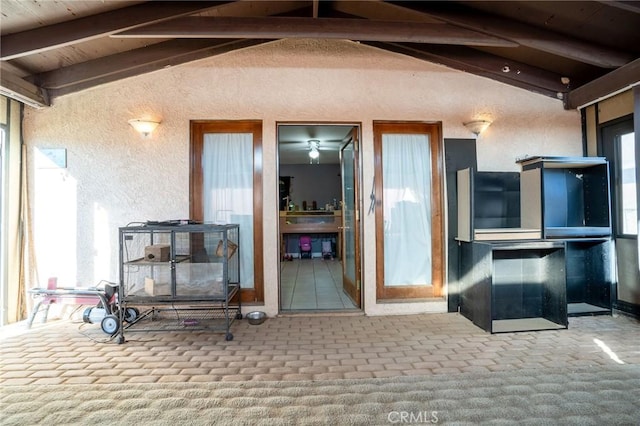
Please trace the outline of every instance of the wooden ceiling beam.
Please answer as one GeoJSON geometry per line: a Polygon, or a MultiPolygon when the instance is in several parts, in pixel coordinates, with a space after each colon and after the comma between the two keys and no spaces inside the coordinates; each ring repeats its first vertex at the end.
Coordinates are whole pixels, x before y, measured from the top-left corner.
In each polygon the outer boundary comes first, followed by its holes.
{"type": "Polygon", "coordinates": [[[597,101],[610,95],[632,87],[640,85],[640,58],[609,73],[601,77],[583,85],[569,92],[566,104],[567,109],[575,109],[597,101]]]}
{"type": "Polygon", "coordinates": [[[51,99],[60,96],[81,91],[99,85],[147,73],[244,48],[250,47],[270,41],[257,39],[226,40],[173,40],[134,50],[117,54],[33,76],[36,81],[42,81],[52,85],[52,89],[47,89],[51,99]]]}
{"type": "Polygon", "coordinates": [[[617,0],[598,0],[601,4],[612,7],[635,13],[640,13],[640,3],[636,0],[631,1],[617,0]]]}
{"type": "Polygon", "coordinates": [[[342,39],[365,41],[403,42],[502,47],[517,47],[517,43],[475,31],[446,24],[436,24],[388,21],[377,21],[362,19],[332,18],[268,17],[242,18],[238,17],[187,17],[136,28],[110,35],[113,37],[136,38],[256,38],[266,39],[305,38],[342,39]]]}
{"type": "Polygon", "coordinates": [[[442,20],[433,18],[423,13],[383,1],[362,1],[340,0],[331,2],[331,6],[333,10],[350,15],[373,20],[381,20],[419,22],[434,23],[432,24],[442,23],[442,20]]]}
{"type": "Polygon", "coordinates": [[[441,64],[451,68],[488,78],[544,95],[556,99],[564,99],[564,93],[569,91],[567,86],[562,83],[560,75],[515,61],[510,60],[473,49],[464,47],[426,45],[420,46],[410,44],[371,42],[361,42],[364,44],[406,55],[419,59],[441,64]]]}
{"type": "Polygon", "coordinates": [[[154,23],[203,11],[229,3],[228,1],[164,1],[160,2],[149,2],[72,20],[11,34],[3,35],[0,39],[0,59],[8,60],[35,53],[41,52],[63,46],[108,35],[114,32],[120,31],[142,25],[154,23]]]}
{"type": "Polygon", "coordinates": [[[19,77],[0,65],[0,94],[37,108],[45,107],[51,105],[47,91],[19,77]]]}
{"type": "Polygon", "coordinates": [[[402,6],[422,13],[448,23],[488,34],[515,42],[521,45],[603,68],[618,68],[634,59],[633,55],[579,40],[533,26],[497,17],[475,10],[452,7],[446,10],[436,10],[431,7],[429,2],[401,2],[402,6]]]}
{"type": "Polygon", "coordinates": [[[33,75],[28,79],[42,87],[49,89],[59,89],[125,71],[145,66],[152,63],[168,61],[181,56],[211,49],[230,42],[229,40],[188,39],[190,40],[171,40],[115,54],[33,75]]]}

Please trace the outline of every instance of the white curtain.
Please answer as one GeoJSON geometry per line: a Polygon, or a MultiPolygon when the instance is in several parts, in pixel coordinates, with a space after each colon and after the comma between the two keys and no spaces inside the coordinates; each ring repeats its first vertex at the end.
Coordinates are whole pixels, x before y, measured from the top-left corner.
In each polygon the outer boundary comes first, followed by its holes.
{"type": "Polygon", "coordinates": [[[204,135],[204,143],[202,155],[204,221],[213,223],[222,224],[230,223],[239,224],[240,236],[240,269],[241,287],[246,288],[254,288],[253,245],[253,139],[251,133],[213,133],[204,135]]]}
{"type": "Polygon", "coordinates": [[[419,134],[386,134],[382,137],[384,241],[384,281],[386,286],[431,285],[431,280],[431,176],[429,135],[419,134]]]}

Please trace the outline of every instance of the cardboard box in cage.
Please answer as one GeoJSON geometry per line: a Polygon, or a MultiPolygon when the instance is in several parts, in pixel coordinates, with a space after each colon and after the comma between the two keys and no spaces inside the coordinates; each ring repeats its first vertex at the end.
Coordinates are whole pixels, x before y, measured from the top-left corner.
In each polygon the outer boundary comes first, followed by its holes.
{"type": "MultiPolygon", "coordinates": [[[[227,258],[230,259],[235,253],[238,247],[238,245],[232,241],[231,240],[227,240],[227,258]]],[[[220,239],[216,248],[216,256],[221,257],[225,256],[224,255],[224,242],[220,239]]]]}
{"type": "Polygon", "coordinates": [[[170,246],[165,244],[156,244],[150,245],[145,247],[145,260],[151,261],[164,262],[168,262],[170,259],[170,246]]]}
{"type": "Polygon", "coordinates": [[[160,283],[153,279],[146,276],[145,281],[145,293],[150,296],[171,296],[171,288],[169,283],[160,283]]]}

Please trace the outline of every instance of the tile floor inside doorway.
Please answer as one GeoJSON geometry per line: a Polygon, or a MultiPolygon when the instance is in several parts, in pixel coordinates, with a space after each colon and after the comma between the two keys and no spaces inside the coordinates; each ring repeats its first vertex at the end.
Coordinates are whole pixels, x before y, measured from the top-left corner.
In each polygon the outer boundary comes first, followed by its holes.
{"type": "Polygon", "coordinates": [[[282,311],[315,310],[335,310],[358,309],[344,292],[342,288],[342,268],[339,260],[327,260],[320,258],[305,258],[281,262],[281,307],[282,311]]]}

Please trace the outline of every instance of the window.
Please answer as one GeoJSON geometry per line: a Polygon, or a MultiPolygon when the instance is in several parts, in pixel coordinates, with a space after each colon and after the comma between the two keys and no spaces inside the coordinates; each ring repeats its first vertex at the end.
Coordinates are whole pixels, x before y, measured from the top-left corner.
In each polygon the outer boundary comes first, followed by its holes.
{"type": "Polygon", "coordinates": [[[618,141],[618,156],[620,183],[619,195],[620,201],[620,219],[619,228],[622,234],[627,235],[638,235],[638,230],[637,191],[635,151],[635,136],[633,132],[620,135],[618,141]]]}
{"type": "Polygon", "coordinates": [[[615,237],[630,237],[635,238],[638,234],[638,230],[637,171],[635,141],[635,135],[633,127],[633,118],[629,116],[614,122],[608,123],[601,128],[601,140],[599,146],[599,153],[609,161],[610,167],[612,203],[612,215],[615,237]]]}

